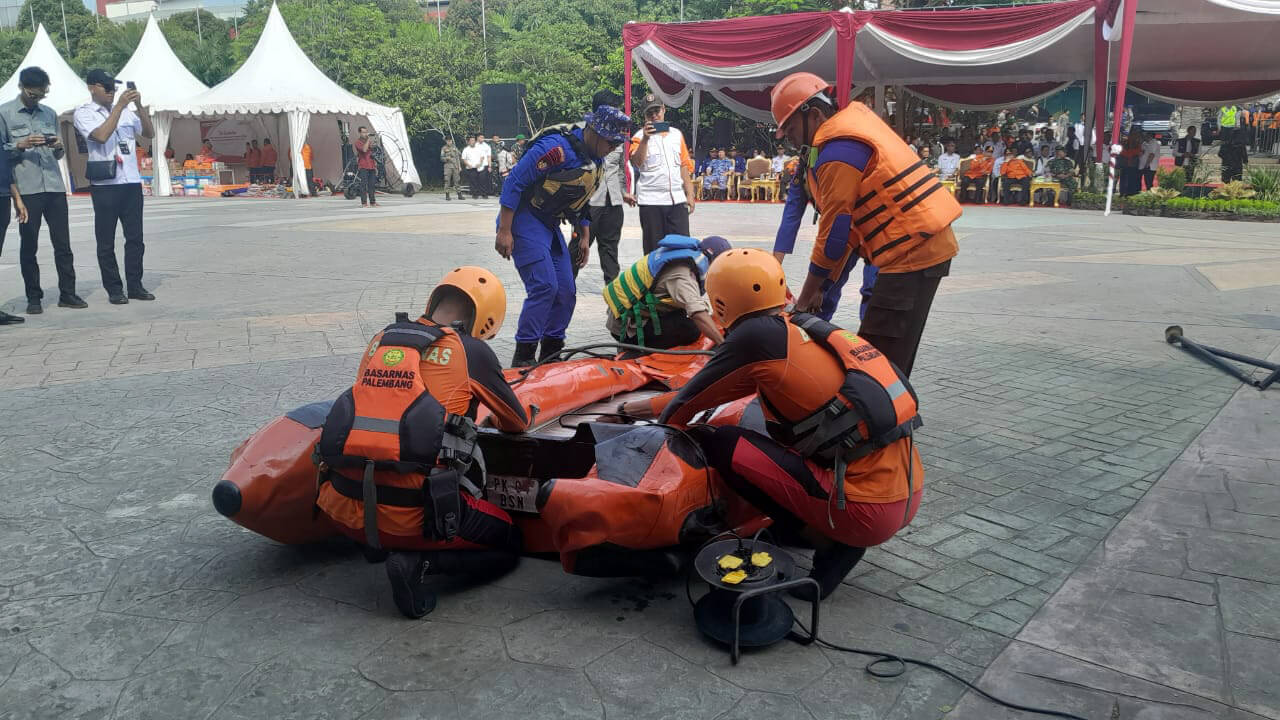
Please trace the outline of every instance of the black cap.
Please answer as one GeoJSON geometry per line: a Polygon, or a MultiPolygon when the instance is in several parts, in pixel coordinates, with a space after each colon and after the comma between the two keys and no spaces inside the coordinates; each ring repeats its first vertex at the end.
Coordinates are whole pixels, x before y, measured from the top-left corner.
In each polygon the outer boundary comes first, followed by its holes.
{"type": "Polygon", "coordinates": [[[103,69],[91,69],[86,76],[86,83],[90,85],[101,85],[106,91],[110,92],[115,89],[116,81],[114,77],[103,69]]]}
{"type": "Polygon", "coordinates": [[[646,112],[651,109],[657,107],[663,107],[664,103],[655,96],[652,92],[644,96],[643,101],[643,110],[646,112]]]}

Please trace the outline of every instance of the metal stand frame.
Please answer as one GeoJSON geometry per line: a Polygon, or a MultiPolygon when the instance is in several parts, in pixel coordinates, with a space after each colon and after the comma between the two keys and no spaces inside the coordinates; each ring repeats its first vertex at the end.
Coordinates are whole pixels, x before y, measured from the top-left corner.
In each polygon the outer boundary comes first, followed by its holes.
{"type": "Polygon", "coordinates": [[[740,615],[742,606],[749,600],[791,589],[810,585],[814,594],[811,604],[811,622],[808,636],[798,642],[805,645],[811,644],[817,639],[819,618],[820,586],[816,580],[806,577],[782,582],[774,585],[743,592],[735,599],[731,616],[733,628],[733,640],[731,646],[731,664],[736,665],[739,660],[741,653],[739,638],[740,630],[740,615]]]}
{"type": "Polygon", "coordinates": [[[1280,378],[1280,365],[1248,356],[1193,342],[1183,336],[1183,328],[1175,325],[1167,328],[1165,332],[1166,343],[1178,346],[1187,353],[1206,363],[1215,367],[1247,384],[1260,390],[1265,390],[1280,378]],[[1226,362],[1220,358],[1225,358],[1273,371],[1262,380],[1256,380],[1236,366],[1226,362]]]}

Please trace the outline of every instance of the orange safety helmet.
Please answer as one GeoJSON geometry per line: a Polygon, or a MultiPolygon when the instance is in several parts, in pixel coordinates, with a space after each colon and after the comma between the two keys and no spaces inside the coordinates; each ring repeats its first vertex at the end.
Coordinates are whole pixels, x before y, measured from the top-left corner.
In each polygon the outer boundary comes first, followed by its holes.
{"type": "Polygon", "coordinates": [[[782,267],[772,254],[756,248],[730,249],[722,252],[708,270],[705,280],[705,288],[717,321],[723,328],[729,328],[745,314],[785,305],[788,291],[782,267]]]}
{"type": "Polygon", "coordinates": [[[782,126],[795,112],[807,104],[812,98],[829,90],[830,86],[820,77],[812,73],[798,72],[787,76],[777,83],[771,91],[771,109],[773,117],[779,128],[775,134],[778,139],[783,137],[782,126]]]}
{"type": "Polygon", "coordinates": [[[484,268],[473,266],[462,266],[454,269],[445,275],[431,294],[426,309],[426,316],[430,317],[435,307],[444,298],[444,288],[453,288],[469,298],[474,308],[469,335],[486,340],[493,338],[503,324],[507,307],[507,298],[504,286],[495,274],[484,268]]]}

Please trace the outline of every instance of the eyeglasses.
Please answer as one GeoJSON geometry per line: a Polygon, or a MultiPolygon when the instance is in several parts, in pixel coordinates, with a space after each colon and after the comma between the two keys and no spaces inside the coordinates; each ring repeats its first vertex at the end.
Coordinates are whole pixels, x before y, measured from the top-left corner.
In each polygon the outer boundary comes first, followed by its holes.
{"type": "Polygon", "coordinates": [[[48,88],[28,88],[24,87],[21,92],[29,98],[37,100],[44,99],[48,94],[48,88]]]}

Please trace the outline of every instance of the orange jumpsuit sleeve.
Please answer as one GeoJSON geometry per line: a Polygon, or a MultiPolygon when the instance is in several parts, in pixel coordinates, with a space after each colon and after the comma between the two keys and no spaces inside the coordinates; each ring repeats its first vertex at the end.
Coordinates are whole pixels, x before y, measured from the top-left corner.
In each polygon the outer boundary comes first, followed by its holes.
{"type": "Polygon", "coordinates": [[[472,396],[492,412],[492,422],[499,429],[509,432],[524,432],[529,426],[528,415],[503,375],[500,363],[493,351],[483,340],[461,335],[466,352],[472,396]]]}
{"type": "Polygon", "coordinates": [[[787,333],[785,321],[777,316],[761,316],[744,321],[735,327],[704,368],[700,371],[667,403],[660,417],[662,423],[680,426],[686,426],[698,412],[756,393],[760,386],[770,381],[772,364],[787,358],[787,333]]]}
{"type": "Polygon", "coordinates": [[[690,154],[685,140],[681,136],[681,164],[691,177],[693,176],[695,169],[695,164],[690,154]]]}

